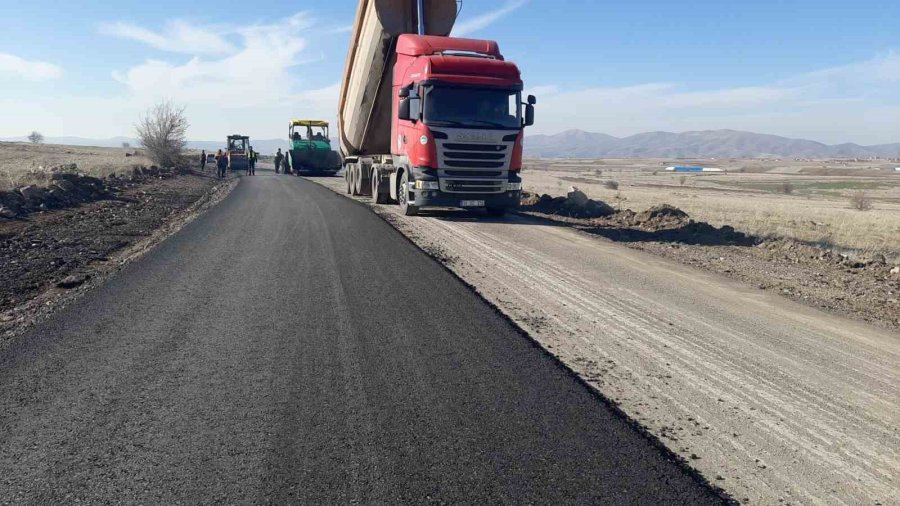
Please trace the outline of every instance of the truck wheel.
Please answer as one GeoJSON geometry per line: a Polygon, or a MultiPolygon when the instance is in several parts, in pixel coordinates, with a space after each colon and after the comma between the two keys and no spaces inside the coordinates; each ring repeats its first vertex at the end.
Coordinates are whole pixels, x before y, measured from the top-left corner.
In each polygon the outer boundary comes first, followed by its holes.
{"type": "Polygon", "coordinates": [[[505,216],[507,212],[507,208],[499,208],[489,207],[485,209],[488,215],[488,216],[495,217],[501,217],[505,216]]]}
{"type": "Polygon", "coordinates": [[[418,213],[418,207],[409,204],[408,199],[409,192],[408,187],[408,172],[404,171],[401,177],[400,186],[397,192],[400,209],[403,215],[408,216],[416,216],[418,213]]]}
{"type": "Polygon", "coordinates": [[[364,183],[362,171],[363,169],[363,165],[359,164],[354,172],[354,195],[360,196],[364,196],[364,183]]]}
{"type": "Polygon", "coordinates": [[[371,193],[373,202],[377,204],[385,204],[389,201],[388,194],[385,192],[381,191],[380,179],[376,175],[374,170],[371,177],[371,183],[372,189],[371,193]]]}
{"type": "Polygon", "coordinates": [[[355,165],[351,168],[350,177],[351,188],[350,193],[351,195],[355,196],[359,195],[357,188],[357,181],[358,177],[357,172],[357,168],[355,165]]]}
{"type": "Polygon", "coordinates": [[[347,165],[344,170],[344,177],[346,185],[346,192],[347,194],[351,194],[352,189],[352,185],[350,177],[351,173],[351,166],[347,165]]]}

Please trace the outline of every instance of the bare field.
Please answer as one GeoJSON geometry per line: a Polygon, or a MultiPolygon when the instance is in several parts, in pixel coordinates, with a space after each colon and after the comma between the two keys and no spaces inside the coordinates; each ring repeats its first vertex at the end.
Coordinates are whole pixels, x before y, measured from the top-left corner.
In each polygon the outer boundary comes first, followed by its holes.
{"type": "Polygon", "coordinates": [[[36,145],[21,143],[0,142],[0,190],[41,182],[46,180],[50,168],[58,165],[76,163],[79,171],[93,176],[104,177],[112,173],[128,170],[134,165],[150,166],[152,162],[144,156],[125,157],[126,151],[133,153],[134,149],[90,147],[44,144],[36,145]]]}
{"type": "Polygon", "coordinates": [[[523,175],[526,191],[563,196],[570,186],[576,186],[592,198],[604,201],[617,208],[639,210],[665,203],[681,208],[697,221],[704,221],[716,226],[729,225],[740,231],[762,237],[782,237],[795,239],[836,249],[866,253],[881,253],[894,258],[900,257],[900,173],[893,171],[900,164],[868,161],[698,160],[632,159],[579,160],[570,159],[532,159],[526,161],[523,175]],[[723,168],[728,173],[666,173],[665,168],[674,164],[723,168]],[[862,193],[873,208],[862,212],[852,207],[851,197],[862,193]]]}

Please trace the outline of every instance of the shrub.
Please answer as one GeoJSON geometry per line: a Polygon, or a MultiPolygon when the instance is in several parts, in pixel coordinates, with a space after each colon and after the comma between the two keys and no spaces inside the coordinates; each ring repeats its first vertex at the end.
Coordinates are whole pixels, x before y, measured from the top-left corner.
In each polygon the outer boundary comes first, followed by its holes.
{"type": "Polygon", "coordinates": [[[33,144],[40,144],[44,142],[44,136],[40,133],[36,131],[32,131],[27,137],[28,140],[33,144]]]}
{"type": "Polygon", "coordinates": [[[872,209],[872,203],[871,199],[866,192],[861,190],[853,193],[850,197],[850,201],[852,208],[862,211],[866,211],[872,209]]]}
{"type": "Polygon", "coordinates": [[[170,102],[162,102],[151,108],[136,127],[137,135],[150,158],[158,164],[164,167],[171,167],[177,165],[180,159],[186,143],[186,130],[190,126],[184,114],[185,108],[177,107],[170,102]]]}
{"type": "Polygon", "coordinates": [[[783,193],[789,195],[793,193],[795,189],[795,187],[793,183],[789,181],[785,181],[782,185],[782,189],[783,193]]]}
{"type": "Polygon", "coordinates": [[[684,186],[686,184],[687,180],[687,176],[683,175],[679,177],[679,181],[680,185],[684,186]]]}
{"type": "Polygon", "coordinates": [[[618,182],[614,180],[610,180],[605,182],[604,186],[608,189],[613,190],[618,190],[619,186],[618,182]]]}

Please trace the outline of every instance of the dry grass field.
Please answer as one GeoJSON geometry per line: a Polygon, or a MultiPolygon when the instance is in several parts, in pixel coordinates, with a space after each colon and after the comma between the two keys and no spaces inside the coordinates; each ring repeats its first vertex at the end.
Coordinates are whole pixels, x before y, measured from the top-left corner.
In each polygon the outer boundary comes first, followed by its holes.
{"type": "Polygon", "coordinates": [[[570,186],[576,186],[590,197],[604,201],[617,208],[639,211],[665,202],[683,209],[695,220],[708,222],[716,226],[730,225],[741,231],[764,237],[787,237],[848,252],[882,253],[891,258],[900,258],[900,173],[894,170],[900,163],[858,161],[710,160],[618,159],[614,160],[532,159],[526,161],[523,177],[527,191],[563,196],[570,186]],[[665,167],[675,165],[686,165],[723,168],[727,173],[682,174],[666,172],[665,167]],[[854,207],[861,201],[872,209],[862,211],[854,207]]]}
{"type": "MultiPolygon", "coordinates": [[[[151,160],[142,156],[125,157],[126,150],[121,148],[109,148],[43,144],[37,145],[18,143],[0,142],[0,191],[46,180],[50,168],[58,165],[76,163],[79,171],[95,176],[104,177],[112,173],[128,170],[134,165],[151,165],[151,160]]],[[[134,148],[126,151],[133,153],[134,148]]]]}

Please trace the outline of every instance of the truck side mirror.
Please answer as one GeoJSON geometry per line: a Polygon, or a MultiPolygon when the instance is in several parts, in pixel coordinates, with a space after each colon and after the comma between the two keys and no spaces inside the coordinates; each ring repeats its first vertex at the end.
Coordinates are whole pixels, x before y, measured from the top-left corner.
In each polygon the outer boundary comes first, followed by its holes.
{"type": "Polygon", "coordinates": [[[410,89],[408,88],[401,88],[399,91],[399,97],[402,98],[408,98],[410,95],[410,89]]]}
{"type": "MultiPolygon", "coordinates": [[[[412,120],[410,109],[411,109],[410,105],[411,99],[407,97],[401,99],[399,105],[399,114],[398,112],[399,119],[406,120],[412,120]]],[[[402,91],[401,94],[402,97],[402,91]]]]}
{"type": "Polygon", "coordinates": [[[536,97],[533,95],[528,95],[527,99],[527,103],[531,105],[536,105],[536,97]]]}
{"type": "Polygon", "coordinates": [[[525,108],[525,113],[524,126],[530,126],[534,125],[535,119],[535,110],[534,105],[529,103],[525,108]]]}

